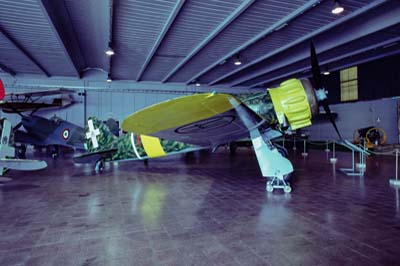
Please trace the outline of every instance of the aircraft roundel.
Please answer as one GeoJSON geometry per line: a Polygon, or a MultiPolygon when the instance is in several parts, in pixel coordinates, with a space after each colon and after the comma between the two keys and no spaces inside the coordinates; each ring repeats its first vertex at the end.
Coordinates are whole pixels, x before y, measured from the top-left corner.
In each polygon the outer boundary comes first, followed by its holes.
{"type": "Polygon", "coordinates": [[[70,130],[67,128],[63,130],[62,134],[62,138],[65,140],[67,140],[68,139],[70,134],[70,130]]]}

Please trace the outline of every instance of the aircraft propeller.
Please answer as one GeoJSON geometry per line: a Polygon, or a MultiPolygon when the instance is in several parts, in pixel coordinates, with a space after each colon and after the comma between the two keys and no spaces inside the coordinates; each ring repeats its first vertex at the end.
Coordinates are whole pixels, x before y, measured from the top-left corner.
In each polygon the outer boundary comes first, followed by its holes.
{"type": "Polygon", "coordinates": [[[315,48],[313,41],[311,41],[310,51],[311,55],[311,67],[314,84],[316,88],[315,90],[317,98],[319,102],[323,107],[338,136],[341,141],[342,139],[341,135],[338,129],[328,103],[328,100],[326,94],[327,94],[322,84],[322,82],[320,68],[315,48]]]}
{"type": "Polygon", "coordinates": [[[15,131],[19,129],[22,125],[22,121],[20,122],[16,125],[15,126],[13,129],[15,131]]]}

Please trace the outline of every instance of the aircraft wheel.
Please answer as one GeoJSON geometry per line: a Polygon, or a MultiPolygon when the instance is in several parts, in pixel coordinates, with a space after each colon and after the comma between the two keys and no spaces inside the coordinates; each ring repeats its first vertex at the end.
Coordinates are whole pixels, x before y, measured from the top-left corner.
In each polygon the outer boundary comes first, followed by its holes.
{"type": "Polygon", "coordinates": [[[285,194],[286,193],[290,193],[292,190],[290,186],[285,186],[284,189],[285,194]]]}
{"type": "Polygon", "coordinates": [[[26,157],[26,145],[22,144],[21,146],[17,147],[17,152],[16,157],[20,159],[25,159],[26,157]]]}
{"type": "Polygon", "coordinates": [[[230,155],[232,155],[236,154],[237,144],[235,142],[231,142],[229,145],[230,155]]]}
{"type": "Polygon", "coordinates": [[[103,171],[104,169],[104,161],[105,160],[101,159],[97,161],[95,167],[95,171],[98,173],[103,171]]]}
{"type": "Polygon", "coordinates": [[[269,192],[273,192],[274,189],[272,185],[267,183],[266,190],[269,192]]]}

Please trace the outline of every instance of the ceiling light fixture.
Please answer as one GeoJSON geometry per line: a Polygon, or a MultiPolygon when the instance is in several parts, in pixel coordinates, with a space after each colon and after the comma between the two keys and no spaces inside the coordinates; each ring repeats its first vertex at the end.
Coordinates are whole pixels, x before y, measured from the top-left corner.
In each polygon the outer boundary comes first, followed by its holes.
{"type": "Polygon", "coordinates": [[[236,59],[235,57],[234,65],[238,66],[242,64],[242,62],[241,62],[239,54],[236,54],[236,59]]]}
{"type": "Polygon", "coordinates": [[[112,82],[111,76],[109,73],[106,81],[109,83],[112,82]]]}
{"type": "Polygon", "coordinates": [[[195,85],[196,87],[200,87],[201,85],[199,81],[195,81],[195,85]]]}
{"type": "Polygon", "coordinates": [[[322,74],[325,75],[330,75],[330,73],[327,69],[323,71],[322,74]]]}
{"type": "Polygon", "coordinates": [[[333,15],[334,14],[336,15],[342,13],[344,10],[343,6],[341,6],[339,0],[334,0],[334,5],[331,11],[333,15]]]}
{"type": "Polygon", "coordinates": [[[111,56],[115,54],[114,49],[113,51],[112,46],[110,42],[108,45],[108,48],[105,52],[107,56],[111,56]]]}

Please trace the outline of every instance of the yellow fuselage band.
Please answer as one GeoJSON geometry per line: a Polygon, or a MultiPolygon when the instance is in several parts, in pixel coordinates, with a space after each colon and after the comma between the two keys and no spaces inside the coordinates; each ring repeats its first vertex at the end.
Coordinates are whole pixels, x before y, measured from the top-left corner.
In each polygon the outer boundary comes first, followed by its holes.
{"type": "Polygon", "coordinates": [[[141,135],[141,139],[143,146],[144,149],[146,153],[149,158],[161,157],[166,155],[166,154],[160,142],[160,139],[156,137],[147,136],[145,135],[141,135]]]}

